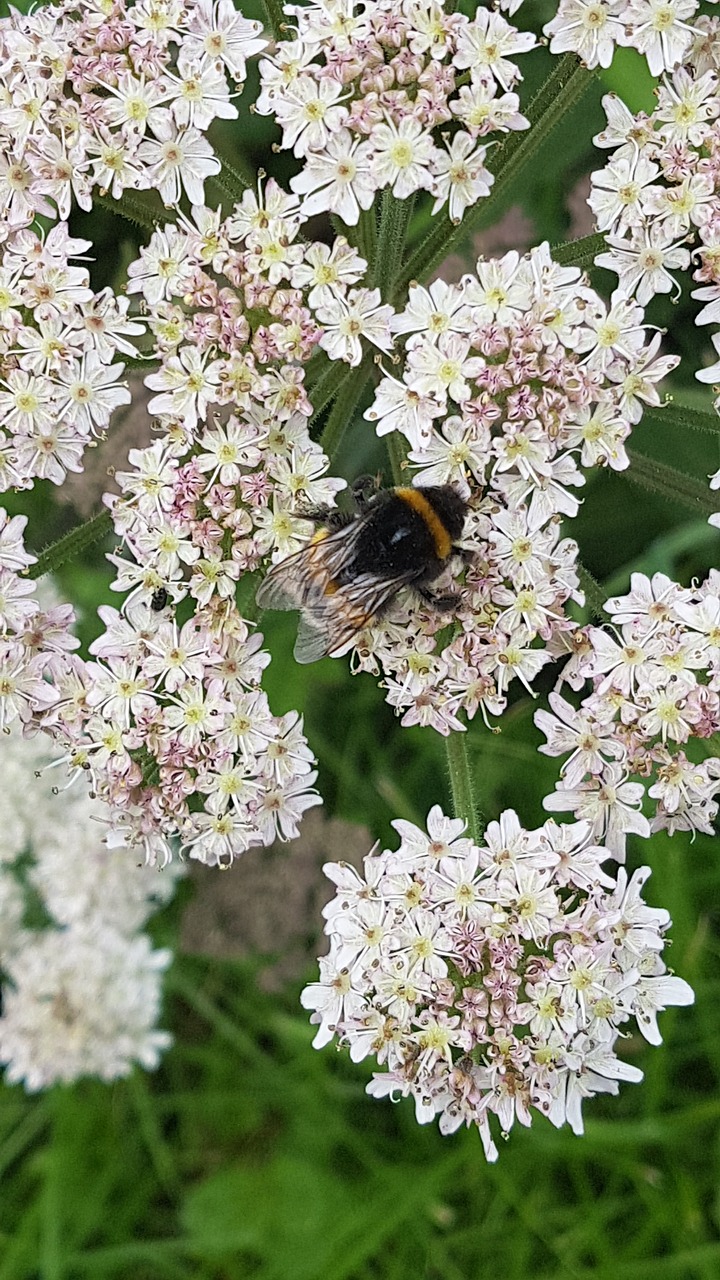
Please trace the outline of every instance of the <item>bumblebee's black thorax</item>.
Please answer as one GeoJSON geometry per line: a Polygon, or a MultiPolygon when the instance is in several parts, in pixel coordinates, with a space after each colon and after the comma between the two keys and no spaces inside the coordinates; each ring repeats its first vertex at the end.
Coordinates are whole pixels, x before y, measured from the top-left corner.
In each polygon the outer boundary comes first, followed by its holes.
{"type": "Polygon", "coordinates": [[[372,500],[359,536],[353,568],[353,575],[368,573],[384,578],[403,576],[417,582],[429,582],[439,575],[452,551],[453,541],[462,534],[466,505],[450,485],[421,488],[396,488],[382,491],[372,500]]]}

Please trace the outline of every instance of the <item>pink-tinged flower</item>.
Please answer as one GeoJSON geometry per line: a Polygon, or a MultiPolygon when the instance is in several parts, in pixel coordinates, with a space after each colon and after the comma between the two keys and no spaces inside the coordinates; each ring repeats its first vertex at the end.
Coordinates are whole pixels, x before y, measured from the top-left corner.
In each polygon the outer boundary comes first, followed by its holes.
{"type": "Polygon", "coordinates": [[[330,135],[322,152],[309,154],[301,171],[290,180],[291,189],[302,197],[301,210],[307,218],[323,211],[335,213],[349,226],[358,224],[360,210],[370,208],[377,188],[373,172],[373,153],[369,144],[353,138],[348,129],[342,128],[330,135]]]}
{"type": "Polygon", "coordinates": [[[447,202],[450,220],[459,224],[466,208],[475,204],[480,197],[489,195],[494,177],[484,166],[487,150],[482,146],[476,146],[474,138],[470,134],[459,131],[453,138],[446,153],[436,154],[433,167],[432,191],[435,196],[433,214],[447,202]]]}
{"type": "Polygon", "coordinates": [[[506,92],[522,77],[511,58],[533,48],[537,42],[530,32],[519,32],[504,20],[498,13],[478,8],[473,22],[459,28],[457,42],[457,52],[452,60],[459,69],[469,69],[477,79],[484,79],[488,72],[506,92]]]}
{"type": "Polygon", "coordinates": [[[633,46],[646,56],[651,74],[658,77],[663,71],[672,70],[682,59],[688,48],[694,33],[694,27],[684,20],[694,18],[697,7],[696,0],[631,0],[623,16],[626,26],[626,32],[620,43],[633,46]]]}
{"type": "Polygon", "coordinates": [[[323,307],[318,307],[317,315],[324,331],[319,343],[332,359],[341,359],[352,365],[360,364],[363,352],[360,338],[364,338],[384,352],[389,352],[393,346],[389,326],[392,309],[388,304],[382,304],[380,289],[350,289],[345,300],[337,300],[323,307]]]}
{"type": "Polygon", "coordinates": [[[397,199],[404,199],[417,190],[432,187],[431,166],[435,158],[436,149],[430,136],[415,117],[409,115],[397,125],[390,123],[377,124],[368,138],[372,149],[372,170],[377,186],[382,187],[389,186],[397,199]]]}
{"type": "Polygon", "coordinates": [[[220,172],[221,164],[213,154],[211,146],[198,130],[192,127],[178,131],[169,113],[160,120],[156,121],[154,128],[155,138],[146,138],[138,148],[138,158],[147,165],[146,171],[150,186],[155,187],[166,205],[177,206],[184,191],[191,203],[201,205],[204,201],[204,183],[207,178],[220,172]]]}
{"type": "Polygon", "coordinates": [[[12,638],[0,639],[0,733],[17,719],[26,724],[37,713],[43,712],[52,707],[58,700],[58,692],[44,677],[47,660],[46,655],[38,655],[28,658],[27,649],[12,638]]]}
{"type": "Polygon", "coordinates": [[[302,73],[275,103],[276,118],[283,129],[283,146],[301,157],[323,149],[332,135],[341,128],[347,116],[347,108],[342,102],[342,86],[335,80],[327,78],[321,79],[302,73]]]}
{"type": "Polygon", "coordinates": [[[245,81],[246,60],[267,47],[267,42],[262,36],[262,24],[248,19],[237,11],[231,0],[197,0],[188,13],[188,28],[183,44],[183,53],[188,58],[208,58],[212,61],[220,60],[238,85],[245,81]]]}
{"type": "Polygon", "coordinates": [[[591,823],[594,842],[604,843],[610,855],[622,863],[625,858],[626,835],[633,833],[646,837],[650,834],[649,823],[640,810],[645,790],[641,783],[629,782],[620,765],[613,762],[606,765],[603,773],[591,781],[583,782],[573,789],[559,785],[544,801],[544,808],[550,812],[573,812],[577,818],[591,823]]]}
{"type": "Polygon", "coordinates": [[[624,13],[621,0],[560,0],[557,14],[543,29],[544,33],[551,36],[550,51],[556,53],[576,52],[588,67],[610,67],[615,45],[622,42],[624,13]]]}
{"type": "Polygon", "coordinates": [[[224,365],[222,360],[208,361],[207,357],[191,346],[184,346],[178,356],[170,358],[159,373],[148,375],[145,381],[150,389],[162,392],[150,401],[148,408],[151,413],[162,414],[181,418],[188,432],[194,432],[199,418],[204,418],[208,405],[219,401],[222,374],[224,365]]]}

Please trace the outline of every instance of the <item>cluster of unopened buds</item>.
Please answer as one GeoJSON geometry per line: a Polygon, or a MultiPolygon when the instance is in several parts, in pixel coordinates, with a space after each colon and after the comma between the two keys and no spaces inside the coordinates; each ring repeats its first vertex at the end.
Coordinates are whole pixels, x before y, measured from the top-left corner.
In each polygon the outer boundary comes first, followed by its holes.
{"type": "Polygon", "coordinates": [[[331,949],[320,961],[320,980],[306,988],[301,999],[318,1028],[316,1048],[335,1040],[358,1062],[373,1056],[382,1069],[367,1087],[373,1096],[412,1096],[420,1124],[438,1117],[441,1131],[448,1134],[462,1125],[477,1126],[489,1161],[497,1157],[492,1125],[507,1135],[515,1122],[529,1126],[534,1112],[583,1133],[582,1102],[598,1093],[617,1093],[620,1081],[639,1081],[642,1071],[616,1056],[616,1042],[636,1027],[653,1045],[660,1042],[656,1013],[667,1006],[691,1004],[693,993],[685,981],[668,973],[662,957],[668,912],[646,906],[641,893],[650,869],[641,867],[629,878],[621,868],[615,880],[601,867],[609,852],[597,844],[587,821],[561,827],[551,819],[536,831],[523,830],[513,810],[489,825],[479,846],[465,836],[463,822],[447,819],[437,806],[429,812],[426,832],[403,820],[392,823],[401,838],[398,850],[370,853],[360,874],[347,864],[328,864],[324,870],[337,889],[324,912],[331,949]]]}
{"type": "Polygon", "coordinates": [[[705,583],[685,589],[662,574],[632,574],[630,594],[607,601],[613,627],[590,627],[576,637],[576,651],[561,676],[577,691],[592,680],[592,690],[576,708],[558,693],[549,695],[552,713],[539,710],[534,719],[548,740],[540,749],[551,756],[566,756],[555,792],[544,801],[547,810],[571,813],[590,824],[594,841],[602,841],[613,856],[624,859],[626,835],[633,832],[645,837],[660,829],[712,833],[720,784],[720,759],[713,750],[713,736],[720,731],[720,574],[713,570],[705,583]],[[651,821],[641,811],[646,797],[655,804],[651,821]]]}
{"type": "Polygon", "coordinates": [[[220,163],[204,135],[214,119],[235,119],[234,89],[244,84],[246,59],[267,46],[259,23],[243,17],[228,0],[141,0],[138,4],[67,0],[40,7],[30,15],[13,10],[0,26],[0,212],[6,227],[29,225],[37,215],[68,217],[73,202],[89,211],[95,190],[118,198],[127,190],[154,189],[167,205],[176,205],[183,194],[191,201],[202,202],[206,178],[220,173],[220,163]]]}

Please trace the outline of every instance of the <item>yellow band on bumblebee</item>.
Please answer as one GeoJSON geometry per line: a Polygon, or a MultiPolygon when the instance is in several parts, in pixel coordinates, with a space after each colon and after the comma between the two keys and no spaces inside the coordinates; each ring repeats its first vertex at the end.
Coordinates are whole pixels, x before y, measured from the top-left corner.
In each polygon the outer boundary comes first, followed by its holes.
{"type": "Polygon", "coordinates": [[[409,487],[400,487],[395,489],[395,494],[420,515],[428,528],[432,537],[437,557],[441,560],[447,559],[452,549],[452,539],[439,516],[420,489],[409,487]]]}

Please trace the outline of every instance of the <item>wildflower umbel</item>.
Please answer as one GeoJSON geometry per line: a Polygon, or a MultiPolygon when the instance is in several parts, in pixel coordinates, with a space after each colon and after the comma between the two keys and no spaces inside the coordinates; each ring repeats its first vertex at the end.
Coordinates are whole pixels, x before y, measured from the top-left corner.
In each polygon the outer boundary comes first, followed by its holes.
{"type": "Polygon", "coordinates": [[[116,354],[135,354],[131,339],[144,333],[144,324],[128,317],[129,299],[116,297],[109,288],[94,294],[87,270],[72,262],[91,248],[91,242],[70,237],[66,223],[59,223],[42,238],[28,227],[6,237],[0,262],[0,492],[31,486],[35,479],[48,479],[59,486],[70,472],[81,472],[84,450],[104,435],[114,409],[131,401],[130,391],[123,379],[124,363],[114,360],[116,354]]]}
{"type": "Polygon", "coordinates": [[[535,720],[548,742],[539,749],[548,755],[565,757],[556,790],[544,800],[547,810],[572,814],[589,822],[594,836],[617,858],[624,859],[626,834],[633,832],[645,837],[658,830],[713,833],[720,788],[720,761],[710,747],[720,728],[720,574],[713,570],[705,583],[684,589],[663,574],[632,574],[630,593],[607,601],[611,626],[585,628],[562,678],[578,691],[590,680],[592,687],[577,709],[558,691],[550,696],[551,712],[537,711],[535,720]],[[650,820],[642,812],[647,797],[654,807],[650,820]]]}
{"type": "Polygon", "coordinates": [[[0,77],[3,106],[0,128],[0,209],[3,225],[11,230],[32,223],[37,215],[66,219],[74,202],[89,211],[95,190],[119,199],[125,190],[155,189],[167,205],[176,205],[182,195],[201,203],[207,178],[220,172],[220,163],[205,135],[213,119],[236,119],[235,90],[244,84],[247,59],[267,46],[259,24],[237,12],[231,0],[195,0],[105,4],[81,1],[43,6],[30,15],[13,11],[0,24],[0,77]]]}
{"type": "Polygon", "coordinates": [[[658,337],[646,343],[643,310],[617,292],[606,305],[577,268],[559,267],[544,244],[523,257],[513,250],[497,260],[479,259],[475,271],[453,286],[440,281],[411,287],[406,308],[391,320],[397,346],[404,348],[400,362],[380,382],[374,403],[365,415],[381,435],[399,431],[409,444],[409,460],[419,484],[453,484],[469,499],[471,510],[462,544],[471,554],[465,570],[457,559],[454,570],[463,583],[457,599],[455,632],[448,641],[445,629],[451,619],[405,603],[390,612],[385,625],[360,638],[354,665],[383,672],[389,700],[405,723],[431,724],[444,734],[463,727],[463,718],[502,712],[513,679],[529,688],[542,667],[571,643],[575,626],[566,609],[568,600],[581,600],[575,542],[562,535],[561,520],[576,514],[587,467],[627,468],[625,442],[647,403],[660,403],[655,383],[677,363],[677,358],[657,356],[658,337]]]}
{"type": "Polygon", "coordinates": [[[463,822],[446,818],[437,805],[429,812],[426,832],[403,820],[392,823],[401,839],[397,850],[370,853],[360,874],[343,862],[325,866],[337,892],[324,911],[331,950],[320,962],[320,981],[305,988],[301,999],[318,1028],[314,1043],[319,1048],[335,1039],[357,1061],[373,1057],[381,1068],[367,1088],[374,1097],[412,1097],[420,1124],[438,1118],[442,1133],[452,1133],[462,1125],[478,1128],[487,1159],[497,1159],[494,1133],[508,1134],[515,1122],[530,1126],[534,1112],[583,1133],[582,1103],[597,1093],[617,1094],[620,1081],[640,1081],[642,1072],[616,1055],[617,1040],[636,1027],[652,1045],[661,1042],[656,1013],[668,1006],[693,1003],[688,983],[668,973],[662,957],[668,912],[648,907],[641,898],[649,868],[611,878],[601,867],[608,852],[594,842],[588,822],[559,827],[552,819],[536,831],[525,831],[511,809],[490,825],[479,847],[463,835],[463,822]]]}
{"type": "Polygon", "coordinates": [[[283,6],[290,18],[288,38],[279,42],[272,54],[260,62],[261,92],[255,109],[275,117],[282,130],[282,146],[304,160],[302,171],[290,184],[303,198],[303,211],[309,214],[325,210],[339,214],[348,226],[357,223],[361,210],[369,209],[377,192],[386,188],[401,201],[424,189],[434,197],[434,212],[447,203],[452,221],[460,221],[465,210],[490,193],[493,176],[486,166],[491,143],[509,131],[528,128],[514,88],[522,78],[514,58],[535,46],[535,36],[514,29],[500,14],[479,6],[473,19],[447,11],[438,0],[377,0],[371,5],[321,0],[317,3],[283,6]]]}

